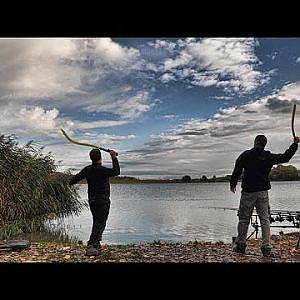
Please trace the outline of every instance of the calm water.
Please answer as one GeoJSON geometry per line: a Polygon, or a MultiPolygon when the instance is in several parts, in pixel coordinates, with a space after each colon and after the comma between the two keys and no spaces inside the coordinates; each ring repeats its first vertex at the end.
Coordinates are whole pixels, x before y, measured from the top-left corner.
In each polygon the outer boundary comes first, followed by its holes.
{"type": "MultiPolygon", "coordinates": [[[[199,240],[231,242],[232,236],[236,236],[237,211],[209,209],[200,207],[219,207],[238,208],[240,193],[240,187],[235,195],[229,192],[228,183],[184,183],[176,184],[111,184],[111,207],[108,221],[103,236],[103,243],[110,244],[117,244],[140,243],[162,240],[174,242],[181,241],[199,240]]],[[[300,202],[299,198],[300,188],[300,182],[273,182],[271,191],[269,191],[271,209],[300,210],[300,202]]],[[[69,235],[86,243],[89,237],[92,223],[90,211],[86,209],[79,216],[66,218],[62,223],[69,235]]],[[[80,193],[83,200],[87,198],[87,191],[85,186],[80,186],[80,193]]],[[[277,233],[281,230],[286,233],[293,229],[283,229],[271,228],[271,233],[277,233]]],[[[249,226],[249,235],[254,229],[249,226]]]]}

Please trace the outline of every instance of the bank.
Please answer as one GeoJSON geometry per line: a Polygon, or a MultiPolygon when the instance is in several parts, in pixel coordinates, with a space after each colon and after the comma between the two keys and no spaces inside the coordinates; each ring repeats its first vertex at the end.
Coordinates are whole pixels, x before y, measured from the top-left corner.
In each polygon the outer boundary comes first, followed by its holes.
{"type": "Polygon", "coordinates": [[[93,256],[89,257],[85,256],[85,246],[81,244],[71,243],[47,242],[32,242],[30,248],[18,251],[0,251],[0,263],[7,263],[70,263],[153,263],[205,263],[209,262],[226,263],[256,263],[273,262],[275,263],[286,262],[295,263],[300,262],[300,250],[295,248],[299,237],[299,231],[294,233],[280,234],[271,236],[271,243],[275,254],[275,258],[264,258],[260,251],[260,239],[249,239],[246,255],[233,253],[231,244],[220,242],[191,241],[187,243],[169,243],[162,241],[155,241],[151,243],[120,245],[112,245],[102,244],[102,253],[98,256],[93,256]]]}

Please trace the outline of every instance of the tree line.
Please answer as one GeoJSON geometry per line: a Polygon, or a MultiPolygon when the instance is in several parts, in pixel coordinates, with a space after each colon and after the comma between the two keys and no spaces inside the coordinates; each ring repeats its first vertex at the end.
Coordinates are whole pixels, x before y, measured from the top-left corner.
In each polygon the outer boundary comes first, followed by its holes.
{"type": "MultiPolygon", "coordinates": [[[[214,175],[211,177],[204,175],[198,176],[200,177],[193,178],[189,175],[184,175],[180,178],[174,179],[140,179],[135,177],[125,176],[120,176],[111,178],[111,183],[173,183],[190,182],[194,183],[219,182],[229,182],[231,178],[231,175],[220,176],[218,177],[214,175]]],[[[279,164],[273,167],[270,173],[270,181],[293,181],[300,180],[300,171],[295,167],[291,165],[283,165],[279,164]]],[[[240,180],[242,179],[243,175],[242,173],[240,180]]]]}

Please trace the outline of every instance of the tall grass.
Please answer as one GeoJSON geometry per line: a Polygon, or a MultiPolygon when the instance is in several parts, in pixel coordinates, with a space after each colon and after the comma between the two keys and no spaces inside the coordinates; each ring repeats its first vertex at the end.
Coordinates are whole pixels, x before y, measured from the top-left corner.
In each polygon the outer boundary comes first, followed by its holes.
{"type": "Polygon", "coordinates": [[[50,217],[62,218],[71,214],[77,215],[85,205],[79,201],[79,197],[76,189],[68,185],[68,181],[71,174],[57,172],[55,162],[51,154],[43,154],[39,148],[30,142],[24,146],[19,146],[14,135],[7,136],[0,134],[0,237],[1,239],[25,232],[31,232],[37,230],[41,230],[44,226],[44,222],[50,217]]]}

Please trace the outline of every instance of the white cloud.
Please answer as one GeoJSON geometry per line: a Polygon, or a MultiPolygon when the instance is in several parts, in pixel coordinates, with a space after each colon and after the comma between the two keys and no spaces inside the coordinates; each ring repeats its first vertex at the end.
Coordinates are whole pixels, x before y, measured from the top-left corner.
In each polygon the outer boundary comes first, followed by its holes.
{"type": "Polygon", "coordinates": [[[163,40],[159,40],[159,39],[154,42],[147,43],[151,46],[157,49],[161,48],[164,49],[165,49],[171,52],[177,47],[176,43],[169,41],[163,40]]]}
{"type": "Polygon", "coordinates": [[[110,112],[118,115],[124,120],[131,120],[136,118],[140,116],[149,110],[153,107],[154,103],[149,103],[149,94],[146,90],[145,92],[139,92],[133,96],[119,99],[114,101],[101,99],[97,98],[93,100],[98,104],[92,104],[88,106],[85,110],[89,112],[110,112]]]}
{"type": "Polygon", "coordinates": [[[169,73],[164,73],[160,78],[161,81],[165,83],[170,81],[175,80],[175,76],[173,74],[169,73]]]}
{"type": "MultiPolygon", "coordinates": [[[[123,151],[119,149],[118,143],[135,138],[135,135],[119,135],[115,134],[109,135],[100,133],[95,130],[102,123],[92,122],[84,122],[62,118],[57,109],[43,109],[39,107],[24,107],[17,109],[12,104],[10,110],[1,111],[0,128],[11,127],[14,123],[16,128],[20,128],[30,133],[30,138],[36,132],[42,132],[50,144],[54,140],[57,144],[46,146],[45,151],[53,151],[56,161],[62,160],[62,168],[74,167],[77,171],[90,162],[88,156],[89,149],[68,143],[58,130],[62,125],[74,139],[91,143],[115,149],[120,152],[120,160],[122,167],[122,175],[145,177],[181,177],[186,174],[195,177],[231,174],[235,160],[241,152],[252,147],[254,138],[258,134],[265,134],[268,139],[267,149],[275,153],[281,153],[292,143],[292,136],[290,127],[292,102],[293,96],[300,87],[300,83],[295,83],[286,86],[275,94],[252,102],[239,107],[232,107],[221,110],[209,119],[192,119],[169,131],[161,134],[152,136],[151,140],[143,148],[130,151],[123,151]]],[[[300,168],[300,161],[296,154],[291,163],[300,168]]],[[[105,161],[109,165],[111,160],[106,156],[105,161]]],[[[296,117],[296,134],[298,132],[296,117]]]]}
{"type": "Polygon", "coordinates": [[[300,63],[300,58],[299,56],[296,60],[297,63],[300,63]]]}
{"type": "Polygon", "coordinates": [[[178,56],[174,59],[170,58],[165,60],[164,65],[164,69],[165,71],[169,71],[172,69],[183,66],[187,65],[191,62],[193,58],[192,55],[183,50],[180,54],[179,56],[178,56]]]}
{"type": "Polygon", "coordinates": [[[72,127],[78,129],[93,129],[109,127],[118,126],[129,123],[127,122],[129,121],[111,120],[102,120],[98,121],[87,122],[77,121],[71,121],[72,127]]]}
{"type": "Polygon", "coordinates": [[[172,114],[168,114],[166,115],[162,115],[161,118],[166,119],[172,119],[176,118],[176,115],[172,114]]]}
{"type": "Polygon", "coordinates": [[[91,133],[87,133],[87,132],[82,136],[87,138],[86,142],[90,142],[98,144],[107,145],[114,145],[120,142],[130,139],[133,139],[137,136],[130,134],[132,135],[124,135],[122,136],[113,134],[111,135],[107,134],[91,133]]]}
{"type": "Polygon", "coordinates": [[[123,47],[118,44],[115,42],[110,38],[99,38],[94,40],[95,50],[95,54],[104,62],[110,64],[122,64],[122,65],[126,64],[128,65],[130,63],[135,62],[139,55],[139,50],[132,48],[123,47]]]}
{"type": "Polygon", "coordinates": [[[293,99],[299,100],[300,98],[300,81],[297,82],[288,84],[283,87],[278,93],[279,100],[280,99],[288,99],[295,100],[293,99]]]}
{"type": "Polygon", "coordinates": [[[0,121],[1,133],[13,133],[20,134],[24,137],[32,136],[36,134],[51,134],[58,127],[62,120],[58,119],[59,111],[55,108],[47,110],[41,107],[37,106],[20,106],[11,104],[0,110],[0,121]]]}
{"type": "Polygon", "coordinates": [[[20,130],[24,131],[41,118],[41,123],[36,125],[33,131],[45,131],[55,128],[67,121],[70,128],[73,123],[79,128],[86,129],[121,125],[127,123],[150,109],[154,105],[147,102],[150,97],[147,91],[139,88],[139,91],[135,91],[132,84],[123,79],[132,69],[140,67],[139,50],[129,47],[123,47],[109,38],[85,39],[62,39],[56,38],[36,39],[24,38],[22,39],[0,39],[0,104],[3,114],[9,117],[2,128],[20,130]],[[105,112],[118,114],[119,119],[87,122],[65,119],[58,115],[58,111],[63,113],[65,109],[85,110],[91,112],[105,112]],[[28,117],[28,124],[22,125],[24,121],[28,117]],[[15,117],[11,107],[15,108],[15,117]]]}
{"type": "Polygon", "coordinates": [[[270,74],[263,73],[255,69],[260,63],[255,54],[254,49],[257,45],[254,39],[250,38],[204,38],[199,40],[193,39],[187,39],[181,42],[182,49],[176,57],[166,59],[163,64],[163,71],[170,72],[177,76],[178,80],[189,79],[192,84],[200,86],[215,86],[223,88],[226,92],[243,93],[251,92],[259,86],[268,82],[270,74]],[[189,71],[184,73],[187,68],[189,71]]]}
{"type": "Polygon", "coordinates": [[[56,38],[36,39],[24,38],[22,39],[0,39],[0,88],[2,100],[9,97],[13,94],[14,98],[21,101],[27,99],[31,100],[36,99],[40,101],[45,98],[54,97],[62,97],[69,93],[81,93],[86,90],[87,86],[95,84],[98,80],[103,79],[110,73],[110,69],[114,69],[123,70],[126,74],[134,65],[138,65],[138,61],[139,50],[132,48],[123,47],[109,38],[89,39],[64,39],[56,38]]]}
{"type": "MultiPolygon", "coordinates": [[[[239,154],[245,150],[252,148],[254,139],[257,134],[265,134],[268,139],[267,149],[275,153],[283,153],[293,141],[290,125],[293,95],[300,87],[300,82],[285,87],[276,94],[251,102],[240,107],[233,107],[221,110],[209,119],[192,119],[169,131],[155,136],[142,148],[124,154],[123,174],[142,177],[161,177],[165,175],[172,178],[181,177],[187,174],[195,177],[231,174],[235,161],[239,154]]],[[[300,167],[300,160],[296,154],[290,162],[298,168],[300,167]]],[[[296,120],[296,135],[298,133],[296,120]]]]}
{"type": "Polygon", "coordinates": [[[60,111],[56,108],[46,109],[40,106],[17,105],[12,102],[0,110],[0,126],[2,134],[11,134],[13,133],[19,135],[23,138],[39,137],[43,139],[54,138],[63,138],[59,129],[63,128],[72,134],[76,130],[96,130],[100,128],[119,126],[127,123],[130,121],[120,120],[110,120],[88,121],[82,121],[75,119],[63,117],[60,115],[60,111]]]}
{"type": "Polygon", "coordinates": [[[233,98],[229,96],[213,96],[215,97],[211,97],[215,99],[226,100],[230,100],[233,98]]]}
{"type": "Polygon", "coordinates": [[[80,74],[78,66],[73,66],[66,63],[66,60],[74,60],[78,59],[80,54],[72,40],[66,39],[0,39],[0,89],[2,97],[14,93],[16,98],[31,98],[35,97],[39,98],[48,97],[75,91],[80,83],[80,74]]]}

